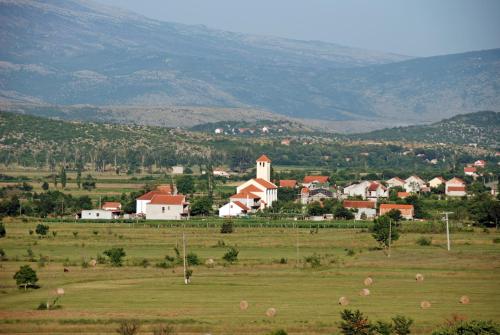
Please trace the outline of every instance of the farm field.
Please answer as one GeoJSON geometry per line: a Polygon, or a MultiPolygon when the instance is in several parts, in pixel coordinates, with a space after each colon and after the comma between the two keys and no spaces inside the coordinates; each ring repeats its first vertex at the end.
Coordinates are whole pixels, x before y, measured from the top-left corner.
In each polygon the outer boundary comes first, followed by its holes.
{"type": "Polygon", "coordinates": [[[311,233],[310,229],[239,227],[231,234],[221,234],[218,228],[173,228],[166,225],[150,226],[139,224],[51,223],[48,237],[40,239],[29,233],[38,221],[6,220],[7,237],[0,240],[0,245],[8,260],[0,262],[0,334],[70,334],[75,333],[114,334],[120,319],[139,319],[142,323],[141,334],[151,334],[153,326],[160,323],[172,324],[178,334],[263,334],[282,327],[290,334],[336,334],[340,311],[346,307],[338,305],[338,297],[345,296],[351,301],[347,308],[359,309],[372,320],[388,320],[397,313],[415,319],[413,334],[427,334],[454,314],[469,318],[500,320],[500,244],[492,243],[500,234],[495,231],[453,232],[451,252],[445,249],[446,240],[443,234],[404,233],[394,245],[390,259],[380,250],[368,231],[357,229],[320,229],[311,233]],[[183,285],[182,268],[166,269],[155,267],[167,254],[174,256],[173,247],[181,245],[183,231],[186,235],[188,251],[196,253],[204,261],[210,258],[215,259],[215,267],[195,266],[191,285],[183,285]],[[123,267],[115,268],[106,263],[86,268],[80,265],[113,246],[124,248],[126,255],[123,267]],[[23,264],[30,264],[37,272],[41,289],[25,292],[16,288],[12,276],[23,264]],[[51,297],[55,288],[64,287],[65,293],[60,302],[63,309],[37,312],[36,307],[51,297]],[[222,258],[229,245],[239,248],[238,263],[225,264],[222,258]],[[358,295],[367,276],[374,278],[370,296],[358,295]],[[303,258],[317,253],[321,260],[321,266],[312,268],[303,258]],[[33,251],[34,258],[47,257],[46,265],[28,261],[28,247],[33,251]],[[416,242],[421,236],[432,237],[432,246],[420,246],[416,242]],[[278,314],[272,318],[266,317],[265,312],[270,307],[276,308],[278,314]],[[425,299],[432,303],[431,309],[421,309],[419,303],[425,299]],[[243,312],[238,308],[241,300],[248,300],[249,308],[243,312]],[[471,303],[466,305],[459,304],[459,297],[469,295],[471,303]],[[416,273],[424,274],[424,282],[415,282],[416,273]],[[151,264],[147,267],[139,266],[145,258],[151,264]]]}

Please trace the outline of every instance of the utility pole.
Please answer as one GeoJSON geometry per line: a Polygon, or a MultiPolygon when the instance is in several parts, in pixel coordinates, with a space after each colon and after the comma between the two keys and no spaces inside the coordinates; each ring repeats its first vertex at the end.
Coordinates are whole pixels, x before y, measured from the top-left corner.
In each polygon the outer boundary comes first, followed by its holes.
{"type": "Polygon", "coordinates": [[[187,272],[186,263],[186,249],[185,238],[185,234],[183,231],[183,265],[184,281],[186,285],[188,284],[188,280],[186,276],[187,272]]]}
{"type": "Polygon", "coordinates": [[[446,226],[447,244],[447,250],[450,251],[451,247],[450,248],[450,243],[449,226],[449,219],[448,215],[451,214],[453,214],[453,212],[443,212],[442,214],[446,215],[445,216],[446,226]]]}
{"type": "Polygon", "coordinates": [[[297,223],[296,230],[296,268],[299,269],[299,228],[297,223]]]}
{"type": "Polygon", "coordinates": [[[389,224],[390,222],[389,229],[389,238],[388,253],[388,257],[392,256],[391,255],[391,249],[392,233],[392,219],[389,219],[389,224]]]}

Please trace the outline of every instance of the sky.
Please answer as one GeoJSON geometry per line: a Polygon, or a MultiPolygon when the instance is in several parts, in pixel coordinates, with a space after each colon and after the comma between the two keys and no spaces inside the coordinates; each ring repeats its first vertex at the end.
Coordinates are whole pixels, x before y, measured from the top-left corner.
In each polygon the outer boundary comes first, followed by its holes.
{"type": "Polygon", "coordinates": [[[210,27],[229,31],[263,35],[268,35],[305,40],[319,40],[349,46],[413,56],[429,56],[486,49],[500,48],[500,0],[139,0],[94,0],[101,3],[127,9],[154,19],[189,24],[202,24],[210,27]]]}

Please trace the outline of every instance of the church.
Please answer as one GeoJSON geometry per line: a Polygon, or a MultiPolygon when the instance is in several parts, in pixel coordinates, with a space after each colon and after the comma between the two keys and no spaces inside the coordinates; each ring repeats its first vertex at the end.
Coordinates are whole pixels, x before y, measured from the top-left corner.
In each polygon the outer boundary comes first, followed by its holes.
{"type": "Polygon", "coordinates": [[[241,216],[255,211],[264,209],[272,206],[273,202],[277,201],[277,193],[278,189],[276,185],[271,182],[271,160],[265,155],[263,155],[257,159],[256,178],[251,179],[238,186],[236,194],[232,195],[230,198],[230,202],[219,209],[219,217],[236,216],[241,216]]]}

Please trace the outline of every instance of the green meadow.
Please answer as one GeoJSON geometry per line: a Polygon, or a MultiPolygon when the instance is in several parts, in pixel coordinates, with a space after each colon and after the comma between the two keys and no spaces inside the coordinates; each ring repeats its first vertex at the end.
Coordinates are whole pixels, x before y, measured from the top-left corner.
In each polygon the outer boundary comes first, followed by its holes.
{"type": "Polygon", "coordinates": [[[233,234],[221,234],[217,227],[171,227],[167,225],[151,226],[139,224],[51,223],[48,237],[40,238],[28,232],[35,229],[37,221],[6,220],[7,237],[0,240],[0,247],[5,251],[7,260],[0,262],[0,333],[17,334],[114,334],[120,320],[138,319],[141,323],[141,334],[150,334],[157,324],[171,324],[178,334],[263,334],[282,327],[290,334],[338,334],[339,312],[345,308],[360,309],[372,320],[388,320],[399,313],[414,319],[413,334],[426,334],[452,317],[500,320],[500,244],[494,243],[494,239],[500,237],[499,232],[478,230],[452,233],[452,250],[447,252],[445,234],[404,233],[393,245],[390,258],[379,248],[369,232],[362,229],[321,229],[295,228],[237,227],[233,234]],[[168,255],[174,256],[174,246],[181,248],[183,232],[186,237],[188,252],[196,252],[203,264],[191,267],[193,274],[191,285],[184,285],[182,267],[164,269],[154,266],[168,255]],[[112,246],[123,247],[126,253],[123,267],[112,267],[106,263],[82,268],[82,262],[89,261],[112,246]],[[16,288],[13,274],[26,263],[38,272],[40,289],[24,291],[16,288]],[[54,289],[62,287],[66,292],[60,300],[61,309],[45,311],[36,310],[39,304],[54,297],[54,289]],[[229,245],[239,249],[238,262],[228,265],[222,258],[229,245]],[[432,246],[420,246],[416,242],[421,236],[432,237],[432,246]],[[304,258],[316,255],[322,264],[313,268],[304,258]],[[337,301],[342,295],[350,301],[348,306],[340,306],[337,301]],[[275,317],[267,317],[265,311],[272,307],[278,311],[275,317]],[[459,304],[462,295],[470,297],[470,305],[459,304]],[[241,311],[238,304],[245,299],[249,305],[247,310],[241,311]],[[373,284],[367,288],[362,282],[369,276],[373,278],[373,284]],[[425,300],[431,303],[430,309],[420,309],[420,303],[425,300]],[[214,268],[203,265],[208,258],[215,261],[214,268]],[[358,294],[364,287],[370,290],[369,297],[358,294]],[[415,280],[417,272],[425,276],[423,283],[415,280]],[[150,265],[146,267],[140,266],[145,258],[150,265]],[[29,260],[28,248],[32,250],[33,260],[29,260]],[[45,264],[38,261],[42,257],[45,264]]]}

